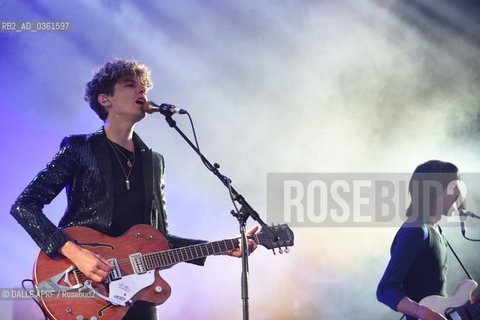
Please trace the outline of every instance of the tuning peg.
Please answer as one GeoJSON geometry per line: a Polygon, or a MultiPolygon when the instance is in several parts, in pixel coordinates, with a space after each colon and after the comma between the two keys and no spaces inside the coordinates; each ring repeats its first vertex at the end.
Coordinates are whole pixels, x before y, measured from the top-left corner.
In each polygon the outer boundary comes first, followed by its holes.
{"type": "Polygon", "coordinates": [[[272,250],[274,255],[276,255],[275,249],[273,248],[272,250]]]}
{"type": "Polygon", "coordinates": [[[289,253],[290,251],[291,250],[287,247],[285,247],[284,251],[285,253],[289,253]]]}
{"type": "Polygon", "coordinates": [[[281,247],[279,247],[279,253],[282,254],[283,254],[283,251],[281,247]]]}

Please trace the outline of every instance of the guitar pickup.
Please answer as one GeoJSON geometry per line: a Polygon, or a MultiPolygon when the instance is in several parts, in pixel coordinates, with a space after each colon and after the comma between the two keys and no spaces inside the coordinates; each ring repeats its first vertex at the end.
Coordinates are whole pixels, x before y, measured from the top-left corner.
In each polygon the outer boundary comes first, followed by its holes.
{"type": "Polygon", "coordinates": [[[147,268],[146,268],[144,263],[142,254],[140,253],[129,254],[129,258],[133,269],[136,274],[142,274],[147,272],[147,268]]]}
{"type": "Polygon", "coordinates": [[[117,259],[113,258],[112,259],[108,259],[108,260],[114,267],[108,276],[106,280],[106,282],[109,282],[117,280],[122,278],[122,275],[118,263],[117,259]]]}

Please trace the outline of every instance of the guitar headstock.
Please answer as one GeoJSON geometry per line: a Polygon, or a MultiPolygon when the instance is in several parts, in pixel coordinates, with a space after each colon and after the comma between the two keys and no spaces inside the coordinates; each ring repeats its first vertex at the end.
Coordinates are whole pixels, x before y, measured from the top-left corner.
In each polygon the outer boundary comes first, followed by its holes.
{"type": "Polygon", "coordinates": [[[271,226],[269,227],[277,237],[277,239],[273,239],[267,234],[263,228],[257,233],[255,235],[257,241],[256,242],[261,245],[268,249],[272,249],[279,248],[279,252],[283,253],[282,247],[284,247],[286,252],[288,252],[288,247],[294,245],[294,233],[286,223],[281,225],[271,226]]]}

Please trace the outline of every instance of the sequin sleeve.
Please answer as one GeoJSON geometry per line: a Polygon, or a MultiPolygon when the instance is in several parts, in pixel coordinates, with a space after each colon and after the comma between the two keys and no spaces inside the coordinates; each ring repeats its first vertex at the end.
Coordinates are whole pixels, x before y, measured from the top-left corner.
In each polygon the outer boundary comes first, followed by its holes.
{"type": "Polygon", "coordinates": [[[20,195],[12,207],[10,213],[22,226],[42,250],[49,256],[53,256],[57,251],[68,239],[43,213],[43,207],[51,202],[69,182],[73,175],[73,152],[70,146],[67,145],[61,149],[47,165],[45,169],[38,173],[35,177],[20,195]]]}

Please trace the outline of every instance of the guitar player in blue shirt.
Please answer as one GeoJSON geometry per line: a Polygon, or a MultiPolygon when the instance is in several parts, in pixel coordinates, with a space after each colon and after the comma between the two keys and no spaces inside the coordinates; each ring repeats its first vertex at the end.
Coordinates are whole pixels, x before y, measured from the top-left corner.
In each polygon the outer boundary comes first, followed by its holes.
{"type": "Polygon", "coordinates": [[[458,187],[452,187],[459,178],[459,172],[457,167],[451,163],[436,160],[432,160],[419,165],[415,170],[408,185],[412,201],[407,210],[407,220],[398,231],[391,246],[391,257],[386,269],[377,289],[377,299],[394,310],[405,314],[408,320],[418,319],[429,320],[446,320],[444,316],[418,303],[422,298],[432,295],[446,296],[446,277],[448,262],[446,241],[441,233],[438,223],[443,216],[448,215],[460,194],[458,187]]]}

